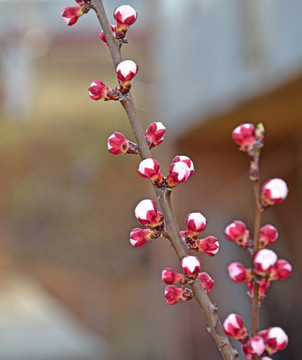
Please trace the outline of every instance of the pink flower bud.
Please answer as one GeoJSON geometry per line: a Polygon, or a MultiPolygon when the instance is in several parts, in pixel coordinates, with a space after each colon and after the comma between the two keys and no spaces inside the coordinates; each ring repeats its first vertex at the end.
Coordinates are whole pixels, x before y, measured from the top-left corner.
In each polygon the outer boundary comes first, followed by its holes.
{"type": "Polygon", "coordinates": [[[248,152],[249,155],[253,155],[256,141],[255,134],[255,128],[253,124],[247,123],[246,124],[242,124],[235,128],[232,133],[232,137],[235,143],[236,143],[240,146],[239,150],[246,152],[248,152]]]}
{"type": "Polygon", "coordinates": [[[199,233],[205,229],[207,224],[207,220],[206,219],[202,214],[198,212],[193,212],[195,213],[188,213],[185,219],[186,227],[186,234],[192,236],[192,235],[197,237],[199,233]]]}
{"type": "Polygon", "coordinates": [[[147,242],[160,236],[160,232],[154,231],[151,229],[144,229],[136,228],[130,231],[130,242],[133,247],[140,247],[142,246],[147,242]]]}
{"type": "Polygon", "coordinates": [[[231,280],[235,282],[235,283],[246,282],[250,281],[252,277],[252,274],[251,269],[246,269],[242,264],[237,262],[232,262],[228,267],[228,272],[231,279],[231,280]]]}
{"type": "Polygon", "coordinates": [[[263,226],[260,230],[260,234],[259,241],[260,248],[263,248],[273,243],[277,240],[278,236],[278,232],[276,228],[273,226],[268,224],[268,225],[263,226]]]}
{"type": "Polygon", "coordinates": [[[198,274],[198,276],[204,288],[207,293],[212,289],[214,285],[214,281],[210,276],[209,274],[205,272],[202,272],[198,274]]]}
{"type": "Polygon", "coordinates": [[[288,343],[288,337],[287,335],[282,328],[278,327],[271,327],[270,329],[264,330],[259,333],[259,335],[263,337],[265,342],[266,350],[268,354],[272,354],[278,351],[285,349],[288,343]]]}
{"type": "MultiPolygon", "coordinates": [[[[270,282],[265,280],[261,280],[259,284],[259,288],[258,293],[259,302],[262,302],[265,297],[265,294],[268,289],[270,286],[270,282]]],[[[247,283],[247,285],[249,289],[249,295],[252,299],[254,294],[253,281],[251,281],[247,283]]]]}
{"type": "Polygon", "coordinates": [[[164,227],[164,220],[163,215],[161,212],[157,211],[157,208],[155,202],[149,199],[145,199],[140,202],[136,207],[134,213],[139,223],[140,223],[148,228],[150,228],[154,229],[158,231],[162,231],[164,227]]]}
{"type": "Polygon", "coordinates": [[[238,315],[233,313],[228,315],[223,324],[223,328],[226,335],[233,338],[240,340],[241,340],[245,339],[248,335],[247,329],[244,327],[244,323],[242,318],[238,315]]]}
{"type": "Polygon", "coordinates": [[[261,360],[273,360],[271,358],[264,356],[266,357],[261,357],[261,360]]]}
{"type": "Polygon", "coordinates": [[[64,22],[69,26],[73,25],[74,24],[78,21],[79,17],[83,15],[84,14],[80,6],[67,6],[62,10],[61,15],[63,19],[64,22]]]}
{"type": "Polygon", "coordinates": [[[249,232],[246,227],[246,226],[243,222],[239,220],[235,220],[234,222],[228,225],[225,229],[224,233],[227,239],[235,242],[239,245],[243,247],[248,247],[249,243],[249,232]]]}
{"type": "Polygon", "coordinates": [[[278,259],[278,258],[275,252],[269,249],[260,249],[255,255],[253,261],[255,271],[258,275],[267,276],[268,276],[271,270],[275,265],[278,259]]]}
{"type": "Polygon", "coordinates": [[[138,66],[136,63],[131,60],[127,60],[120,62],[117,66],[116,71],[117,77],[119,81],[123,86],[127,86],[131,85],[131,83],[135,75],[137,74],[138,70],[138,66]]]}
{"type": "Polygon", "coordinates": [[[179,288],[173,285],[168,285],[165,289],[165,293],[166,303],[170,305],[173,305],[181,301],[184,301],[192,299],[193,295],[192,291],[190,289],[186,288],[179,288]]]}
{"type": "Polygon", "coordinates": [[[129,26],[133,24],[136,21],[137,17],[137,13],[131,6],[127,5],[123,5],[121,6],[116,8],[113,15],[115,20],[118,22],[122,24],[126,24],[129,26]]]}
{"type": "Polygon", "coordinates": [[[109,99],[107,95],[109,90],[107,86],[101,81],[97,80],[94,80],[91,84],[89,90],[88,88],[89,94],[89,96],[94,100],[109,99]]]}
{"type": "Polygon", "coordinates": [[[176,284],[183,284],[187,283],[188,278],[184,275],[176,272],[171,269],[172,268],[166,267],[168,268],[164,268],[162,272],[162,276],[161,278],[163,282],[169,285],[176,284]]]}
{"type": "Polygon", "coordinates": [[[192,250],[203,252],[210,256],[213,256],[217,254],[219,250],[219,243],[217,238],[213,236],[212,236],[205,237],[207,238],[196,240],[191,246],[192,250]]]}
{"type": "MultiPolygon", "coordinates": [[[[108,46],[105,36],[104,32],[102,31],[99,35],[100,40],[101,40],[108,46]]],[[[114,37],[115,37],[115,26],[110,24],[111,29],[114,37]]]]}
{"type": "Polygon", "coordinates": [[[260,356],[265,350],[265,344],[263,338],[259,336],[255,336],[251,338],[250,338],[247,343],[243,345],[243,350],[247,358],[248,358],[249,360],[251,355],[255,355],[260,356]]]}
{"type": "Polygon", "coordinates": [[[262,193],[261,202],[263,206],[271,206],[275,204],[281,203],[287,196],[288,192],[287,184],[286,183],[283,179],[276,178],[268,180],[263,186],[262,189],[262,193]]]}
{"type": "Polygon", "coordinates": [[[145,178],[149,178],[153,184],[154,184],[159,187],[163,185],[163,180],[164,180],[159,168],[159,163],[155,160],[151,158],[148,158],[141,161],[138,170],[139,175],[145,178]]]}
{"type": "Polygon", "coordinates": [[[291,274],[292,270],[292,265],[287,261],[283,259],[281,259],[277,261],[275,265],[272,269],[271,271],[269,280],[284,280],[288,278],[291,274]]]}
{"type": "Polygon", "coordinates": [[[190,175],[190,169],[187,164],[181,161],[173,163],[172,163],[169,170],[169,174],[166,181],[167,183],[168,188],[172,188],[181,183],[187,181],[190,175]]]}
{"type": "Polygon", "coordinates": [[[161,122],[152,122],[149,126],[145,132],[145,138],[149,148],[151,149],[152,148],[160,144],[164,139],[164,137],[166,129],[161,122]]]}
{"type": "Polygon", "coordinates": [[[189,256],[185,256],[181,261],[181,267],[182,269],[188,277],[192,278],[196,278],[197,277],[199,272],[200,272],[200,261],[197,257],[188,255],[189,256]]]}
{"type": "Polygon", "coordinates": [[[122,134],[118,132],[115,132],[108,138],[107,143],[107,147],[109,152],[114,155],[123,154],[127,153],[130,154],[136,154],[138,153],[138,149],[137,145],[126,139],[123,134],[122,134]]]}
{"type": "Polygon", "coordinates": [[[116,31],[116,36],[119,40],[120,39],[124,38],[129,26],[133,24],[136,21],[137,17],[137,13],[131,6],[127,5],[123,5],[115,9],[113,14],[114,18],[117,22],[116,31]]]}
{"type": "Polygon", "coordinates": [[[192,176],[193,175],[195,171],[193,162],[189,157],[182,155],[177,155],[172,161],[172,163],[175,163],[180,161],[186,163],[190,170],[190,175],[188,176],[192,176]]]}

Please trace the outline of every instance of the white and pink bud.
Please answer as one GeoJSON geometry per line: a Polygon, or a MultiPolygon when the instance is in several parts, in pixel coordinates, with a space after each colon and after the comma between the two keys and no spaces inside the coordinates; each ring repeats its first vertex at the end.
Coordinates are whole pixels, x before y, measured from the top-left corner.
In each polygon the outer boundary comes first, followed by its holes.
{"type": "Polygon", "coordinates": [[[214,285],[214,281],[210,276],[209,274],[205,272],[202,272],[198,274],[198,276],[204,289],[207,293],[212,289],[214,285]]]}
{"type": "Polygon", "coordinates": [[[242,151],[246,152],[250,155],[253,155],[254,153],[256,141],[255,132],[255,128],[253,124],[247,123],[246,124],[242,124],[238,126],[233,130],[232,135],[233,141],[239,145],[239,149],[242,151]]]}
{"type": "Polygon", "coordinates": [[[273,250],[267,249],[260,249],[255,255],[253,261],[254,269],[257,274],[266,277],[268,277],[271,271],[275,265],[278,259],[277,255],[276,254],[273,250]]]}
{"type": "Polygon", "coordinates": [[[139,223],[140,223],[148,228],[151,228],[158,231],[162,231],[164,227],[164,219],[163,214],[159,211],[157,211],[157,208],[155,202],[149,199],[145,199],[140,202],[136,207],[134,213],[139,223]]]}
{"type": "Polygon", "coordinates": [[[189,278],[195,279],[200,271],[201,265],[200,266],[200,261],[197,257],[189,255],[182,258],[181,263],[181,267],[182,269],[189,278]]]}
{"type": "Polygon", "coordinates": [[[279,259],[276,263],[274,267],[272,269],[270,273],[270,277],[269,280],[285,280],[291,275],[292,271],[292,265],[287,261],[283,259],[279,259]]]}
{"type": "Polygon", "coordinates": [[[74,24],[78,21],[79,17],[83,15],[84,13],[81,8],[80,6],[67,6],[62,10],[61,15],[63,19],[64,22],[69,26],[73,25],[74,24]]]}
{"type": "Polygon", "coordinates": [[[138,71],[138,65],[134,62],[131,60],[127,60],[120,62],[117,66],[116,71],[117,77],[120,84],[122,94],[124,94],[124,95],[128,93],[131,87],[132,81],[138,71]]]}
{"type": "Polygon", "coordinates": [[[186,227],[186,236],[193,237],[197,237],[199,233],[203,231],[206,227],[207,223],[207,219],[199,212],[196,212],[192,213],[188,213],[185,219],[186,227]]]}
{"type": "Polygon", "coordinates": [[[278,178],[274,178],[269,180],[265,182],[262,188],[261,202],[264,207],[270,206],[281,203],[287,196],[288,192],[288,188],[286,182],[282,179],[278,178]]]}
{"type": "Polygon", "coordinates": [[[245,248],[249,246],[250,238],[249,232],[246,227],[246,226],[243,222],[239,220],[235,220],[235,221],[228,225],[225,229],[224,233],[227,239],[235,242],[239,245],[245,248]]]}
{"type": "Polygon", "coordinates": [[[152,230],[153,229],[146,229],[134,228],[130,233],[130,242],[133,247],[140,247],[144,245],[147,242],[154,239],[159,237],[160,236],[160,232],[152,230]]]}
{"type": "Polygon", "coordinates": [[[182,155],[176,155],[172,161],[172,163],[175,163],[180,161],[186,163],[190,170],[190,175],[188,176],[192,176],[194,174],[195,170],[193,162],[188,156],[182,155]]]}
{"type": "Polygon", "coordinates": [[[251,269],[246,269],[242,264],[237,262],[232,262],[228,267],[228,273],[232,281],[236,283],[245,282],[247,282],[251,281],[252,277],[253,277],[251,269]]]}
{"type": "Polygon", "coordinates": [[[268,354],[273,354],[278,351],[285,349],[288,343],[288,337],[287,335],[282,328],[278,327],[272,327],[270,328],[262,331],[257,334],[262,337],[264,339],[265,345],[265,349],[268,354]]]}
{"type": "Polygon", "coordinates": [[[192,250],[200,252],[203,252],[210,256],[213,256],[217,254],[219,250],[219,243],[218,239],[214,236],[208,236],[208,237],[194,241],[191,245],[192,250]]]}
{"type": "Polygon", "coordinates": [[[277,240],[279,234],[278,233],[277,229],[273,226],[268,224],[268,225],[263,226],[260,230],[259,243],[260,248],[263,248],[273,243],[277,240]]]}
{"type": "Polygon", "coordinates": [[[252,355],[258,356],[262,355],[264,353],[265,349],[265,344],[263,338],[260,336],[254,336],[249,339],[247,343],[243,345],[243,351],[248,359],[250,359],[252,355]]]}
{"type": "Polygon", "coordinates": [[[162,187],[164,179],[160,171],[160,167],[158,162],[155,160],[151,158],[147,158],[142,161],[141,162],[138,169],[138,172],[141,177],[148,178],[150,179],[152,183],[158,187],[162,187]]]}
{"type": "Polygon", "coordinates": [[[91,84],[88,90],[90,98],[94,100],[99,100],[103,99],[105,100],[109,100],[108,93],[109,89],[102,81],[98,80],[94,80],[91,84]]]}
{"type": "Polygon", "coordinates": [[[166,129],[162,123],[160,122],[152,122],[146,130],[145,133],[145,137],[147,144],[149,148],[150,149],[161,144],[164,139],[164,134],[165,136],[166,129]]]}
{"type": "Polygon", "coordinates": [[[118,132],[115,132],[108,138],[107,143],[107,147],[109,152],[114,155],[123,154],[127,154],[125,153],[132,154],[137,154],[138,152],[138,146],[134,143],[126,139],[124,135],[118,132]]]}
{"type": "Polygon", "coordinates": [[[168,285],[177,284],[183,284],[187,283],[188,279],[187,278],[184,274],[181,274],[168,267],[167,267],[163,269],[161,278],[164,283],[168,285]]]}
{"type": "Polygon", "coordinates": [[[190,176],[190,169],[186,163],[181,161],[180,161],[173,163],[170,165],[169,172],[167,179],[166,178],[167,187],[171,189],[172,188],[179,184],[184,182],[187,181],[190,176]]]}
{"type": "Polygon", "coordinates": [[[193,298],[193,294],[191,290],[187,288],[179,288],[173,285],[168,285],[165,289],[165,293],[166,303],[170,305],[173,305],[181,301],[185,301],[189,300],[193,298]]]}
{"type": "Polygon", "coordinates": [[[245,328],[243,320],[240,316],[234,313],[228,315],[223,324],[223,328],[226,335],[230,337],[234,338],[238,340],[244,340],[248,335],[247,329],[245,328]]]}
{"type": "Polygon", "coordinates": [[[131,25],[136,21],[138,13],[130,6],[128,5],[123,5],[119,7],[117,7],[114,11],[113,16],[116,21],[117,21],[116,30],[116,38],[118,39],[122,39],[124,38],[129,27],[131,25]]]}
{"type": "MultiPolygon", "coordinates": [[[[100,40],[101,40],[108,46],[106,38],[104,32],[102,31],[99,35],[100,40]]],[[[110,24],[110,27],[112,31],[114,38],[115,36],[115,26],[110,24]]]]}

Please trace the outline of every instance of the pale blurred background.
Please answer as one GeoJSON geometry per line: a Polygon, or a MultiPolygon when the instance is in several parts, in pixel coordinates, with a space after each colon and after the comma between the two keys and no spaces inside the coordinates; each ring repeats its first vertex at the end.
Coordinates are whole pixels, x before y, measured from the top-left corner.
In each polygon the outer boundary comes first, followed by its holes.
{"type": "MultiPolygon", "coordinates": [[[[68,27],[59,15],[65,6],[77,4],[72,0],[0,0],[0,169],[0,360],[166,360],[221,359],[212,339],[207,333],[205,320],[194,301],[170,306],[166,305],[163,297],[164,285],[160,280],[162,267],[169,266],[179,270],[178,261],[166,239],[160,239],[135,250],[129,243],[129,230],[138,226],[133,215],[134,208],[141,199],[154,197],[150,183],[137,175],[138,158],[134,156],[115,157],[107,152],[106,140],[115,131],[123,132],[129,139],[134,140],[129,125],[120,105],[115,102],[93,102],[86,91],[93,79],[99,79],[114,88],[116,81],[108,50],[97,37],[101,30],[93,11],[81,17],[75,26],[68,27]]],[[[180,229],[188,212],[200,211],[208,218],[208,226],[204,234],[219,236],[222,251],[213,259],[200,255],[203,268],[216,279],[210,298],[217,303],[222,320],[231,312],[237,312],[250,324],[250,304],[244,284],[233,284],[226,274],[227,265],[232,261],[240,261],[249,267],[249,257],[223,237],[223,230],[233,219],[242,219],[253,229],[252,191],[248,178],[248,157],[237,150],[231,139],[231,131],[242,122],[264,123],[267,133],[261,164],[262,181],[272,177],[282,177],[287,181],[290,191],[287,201],[264,214],[263,224],[270,223],[279,229],[279,240],[272,247],[281,257],[293,262],[293,276],[286,281],[273,283],[261,308],[261,327],[282,326],[290,336],[289,348],[271,358],[300,360],[302,277],[301,251],[302,217],[302,41],[302,2],[298,0],[128,0],[138,12],[138,19],[128,32],[129,45],[123,47],[123,58],[133,60],[140,65],[132,91],[144,129],[152,121],[162,121],[167,128],[166,141],[152,152],[165,173],[175,154],[186,154],[194,160],[196,171],[193,177],[174,191],[173,200],[180,229]]],[[[125,3],[109,0],[104,2],[111,23],[114,8],[125,3]]]]}

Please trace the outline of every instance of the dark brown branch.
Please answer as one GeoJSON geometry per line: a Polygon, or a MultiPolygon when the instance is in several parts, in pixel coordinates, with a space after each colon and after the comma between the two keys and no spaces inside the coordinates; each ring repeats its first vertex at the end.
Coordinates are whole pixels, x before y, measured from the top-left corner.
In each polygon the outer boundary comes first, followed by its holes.
{"type": "MultiPolygon", "coordinates": [[[[232,348],[228,339],[224,334],[222,326],[218,318],[216,307],[213,305],[198,279],[192,282],[191,286],[196,300],[202,309],[207,319],[209,327],[209,331],[212,335],[224,360],[232,360],[237,358],[236,352],[232,348]]],[[[171,192],[166,190],[162,190],[154,186],[155,191],[162,211],[164,215],[166,227],[164,236],[169,239],[180,261],[184,256],[188,255],[188,251],[180,236],[179,229],[175,219],[171,204],[171,192]]],[[[128,94],[125,98],[120,101],[126,113],[130,123],[139,148],[139,153],[142,159],[151,158],[151,153],[146,143],[143,130],[137,113],[134,104],[131,94],[128,94]]],[[[103,5],[102,0],[95,0],[92,7],[95,11],[104,32],[112,59],[115,68],[122,59],[121,55],[119,42],[114,38],[103,5]]]]}

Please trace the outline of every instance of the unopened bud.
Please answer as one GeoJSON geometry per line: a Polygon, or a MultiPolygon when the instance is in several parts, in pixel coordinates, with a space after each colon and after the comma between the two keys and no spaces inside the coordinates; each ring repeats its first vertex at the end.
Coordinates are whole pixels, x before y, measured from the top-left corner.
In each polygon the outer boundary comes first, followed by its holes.
{"type": "Polygon", "coordinates": [[[275,204],[281,203],[287,196],[288,192],[288,190],[286,182],[282,179],[278,178],[274,178],[269,180],[263,185],[262,190],[261,202],[263,206],[271,206],[275,204]]]}
{"type": "Polygon", "coordinates": [[[137,13],[131,6],[127,5],[123,5],[115,9],[113,14],[114,18],[117,22],[116,31],[116,35],[117,39],[122,39],[124,38],[129,27],[131,25],[136,21],[137,17],[137,13]]]}
{"type": "Polygon", "coordinates": [[[166,180],[168,188],[172,188],[179,184],[184,182],[187,181],[190,176],[190,169],[187,164],[181,161],[170,164],[169,173],[167,178],[166,180]]]}
{"type": "Polygon", "coordinates": [[[64,22],[69,26],[73,25],[74,24],[78,21],[79,17],[83,15],[84,13],[81,9],[81,7],[79,6],[67,6],[62,10],[61,15],[63,19],[64,22]]]}
{"type": "Polygon", "coordinates": [[[154,229],[158,231],[162,231],[164,227],[164,219],[163,214],[159,211],[157,211],[157,208],[155,202],[149,199],[145,199],[140,202],[136,207],[134,212],[136,219],[137,217],[138,222],[147,227],[150,228],[154,229]]]}
{"type": "Polygon", "coordinates": [[[242,264],[237,262],[232,262],[228,267],[228,272],[231,279],[233,281],[236,283],[244,282],[248,282],[251,281],[252,277],[252,273],[251,269],[246,269],[242,264]]]}
{"type": "Polygon", "coordinates": [[[259,336],[255,336],[251,338],[250,338],[247,343],[243,345],[243,350],[247,358],[249,359],[251,355],[252,356],[255,355],[260,356],[265,350],[265,344],[263,338],[259,336]]]}
{"type": "Polygon", "coordinates": [[[214,285],[214,281],[210,276],[209,274],[205,272],[202,272],[198,274],[198,276],[200,280],[202,285],[207,293],[212,289],[214,285]]]}
{"type": "Polygon", "coordinates": [[[121,92],[126,95],[129,91],[134,77],[137,73],[138,71],[138,65],[134,62],[131,60],[127,60],[120,62],[117,66],[116,71],[117,77],[121,87],[121,92]]]}
{"type": "Polygon", "coordinates": [[[259,275],[264,276],[268,276],[271,270],[275,265],[278,259],[278,258],[275,252],[269,249],[260,249],[255,255],[253,261],[255,272],[259,275]]]}
{"type": "Polygon", "coordinates": [[[149,178],[153,184],[157,186],[157,187],[161,187],[163,184],[163,177],[160,171],[160,167],[158,162],[152,158],[148,158],[141,161],[138,170],[139,175],[145,178],[149,178]]]}
{"type": "Polygon", "coordinates": [[[292,265],[287,261],[283,259],[279,259],[276,263],[274,267],[272,269],[270,273],[270,277],[269,280],[285,280],[291,275],[292,269],[292,265]]]}
{"type": "Polygon", "coordinates": [[[138,152],[138,146],[130,141],[126,139],[124,135],[118,132],[115,132],[108,138],[107,143],[107,147],[109,152],[114,155],[123,154],[127,154],[125,153],[132,154],[137,154],[138,152]]]}
{"type": "MultiPolygon", "coordinates": [[[[270,281],[262,280],[261,280],[259,284],[258,291],[258,299],[259,303],[261,303],[265,297],[265,294],[268,289],[270,286],[270,281]]],[[[251,281],[247,283],[247,285],[249,289],[249,294],[250,298],[253,298],[254,294],[254,285],[253,287],[254,282],[252,281],[251,281]]]]}
{"type": "Polygon", "coordinates": [[[213,256],[217,254],[219,250],[219,244],[218,239],[214,236],[209,236],[203,239],[196,240],[191,246],[193,250],[203,252],[210,256],[213,256]]]}
{"type": "Polygon", "coordinates": [[[248,335],[247,329],[245,328],[243,320],[239,315],[233,313],[228,315],[223,324],[223,328],[226,335],[230,337],[234,338],[238,340],[242,340],[246,338],[248,335]]]}
{"type": "Polygon", "coordinates": [[[183,284],[187,283],[188,279],[187,278],[184,274],[181,274],[168,267],[166,268],[164,268],[162,272],[162,276],[161,278],[163,282],[169,285],[176,284],[183,284]]]}
{"type": "Polygon", "coordinates": [[[255,136],[255,128],[253,124],[247,123],[246,124],[242,124],[235,128],[232,133],[232,137],[235,143],[236,143],[241,146],[238,148],[242,151],[246,152],[250,155],[253,155],[255,150],[256,137],[255,136]]]}
{"type": "Polygon", "coordinates": [[[187,276],[193,279],[197,277],[199,272],[200,272],[200,261],[197,257],[189,255],[187,256],[185,256],[181,261],[181,267],[187,276]]]}
{"type": "Polygon", "coordinates": [[[267,353],[269,354],[273,354],[278,351],[285,349],[288,343],[288,337],[287,335],[282,328],[278,327],[271,327],[271,328],[261,331],[258,335],[262,336],[264,340],[267,353]]]}
{"type": "Polygon", "coordinates": [[[206,227],[207,223],[207,219],[199,212],[196,212],[192,213],[188,213],[185,219],[186,227],[186,235],[192,237],[197,237],[201,231],[203,231],[206,227]]]}
{"type": "Polygon", "coordinates": [[[259,243],[259,247],[262,248],[266,247],[266,246],[271,244],[275,242],[276,241],[278,237],[278,233],[277,229],[273,226],[268,224],[268,225],[263,226],[260,230],[259,243]]]}
{"type": "Polygon", "coordinates": [[[173,305],[181,301],[184,301],[192,299],[193,295],[192,291],[190,289],[186,288],[179,288],[173,285],[168,285],[165,289],[165,293],[166,303],[170,305],[173,305]]]}
{"type": "Polygon", "coordinates": [[[154,147],[159,145],[164,139],[164,137],[166,129],[162,123],[160,122],[152,122],[149,126],[145,132],[145,137],[147,144],[150,149],[154,147]]]}
{"type": "Polygon", "coordinates": [[[154,231],[151,229],[144,229],[136,228],[130,231],[130,242],[133,247],[140,247],[142,246],[147,242],[160,236],[160,232],[154,231]]]}
{"type": "Polygon", "coordinates": [[[194,174],[195,170],[193,162],[188,156],[182,155],[176,155],[172,161],[172,163],[175,163],[180,161],[186,163],[190,170],[190,175],[188,176],[192,176],[194,174]]]}
{"type": "Polygon", "coordinates": [[[249,232],[246,227],[246,226],[243,222],[239,220],[235,220],[234,222],[228,225],[225,229],[224,233],[227,239],[235,242],[239,245],[245,248],[249,246],[249,242],[250,238],[249,236],[249,232]]]}

